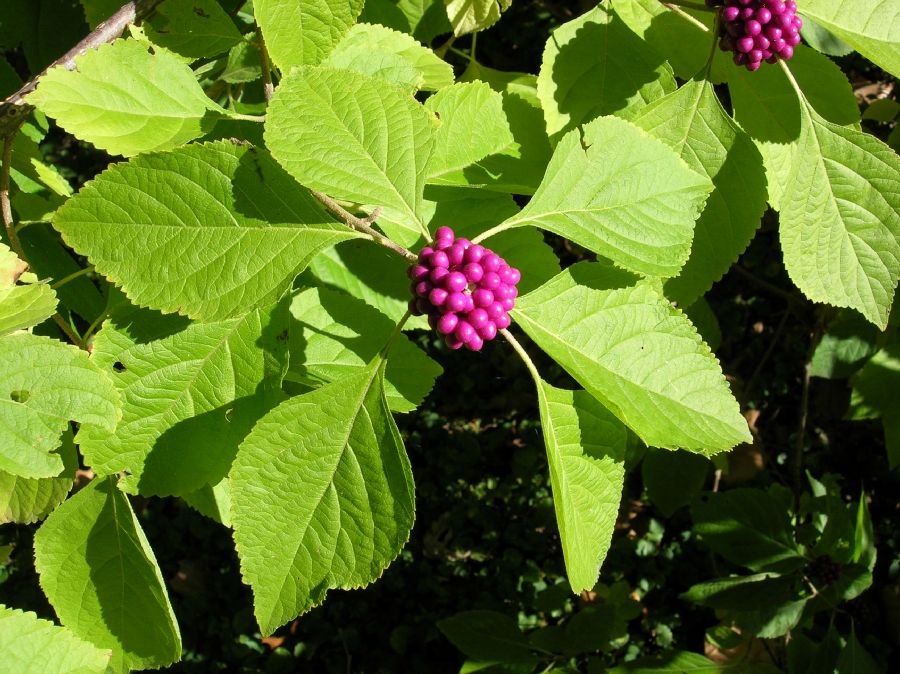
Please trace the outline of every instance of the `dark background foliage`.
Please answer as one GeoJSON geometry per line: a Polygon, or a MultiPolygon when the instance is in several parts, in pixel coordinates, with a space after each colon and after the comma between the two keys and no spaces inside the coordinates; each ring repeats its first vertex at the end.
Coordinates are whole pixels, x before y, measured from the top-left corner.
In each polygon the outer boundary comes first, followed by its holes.
{"type": "MultiPolygon", "coordinates": [[[[624,659],[678,649],[729,657],[709,644],[706,632],[719,623],[713,610],[689,603],[678,596],[693,584],[738,570],[698,543],[688,507],[666,514],[649,498],[640,471],[641,450],[634,450],[615,535],[596,592],[573,597],[566,583],[531,379],[508,345],[498,339],[479,354],[452,352],[424,333],[419,342],[446,369],[420,411],[398,417],[416,478],[417,516],[410,543],[377,583],[364,590],[331,592],[325,603],[263,640],[254,625],[250,590],[242,584],[230,532],[175,499],[135,499],[135,505],[166,579],[184,639],[185,657],[172,672],[457,672],[464,658],[437,628],[437,622],[465,610],[488,609],[506,613],[528,629],[557,624],[588,607],[602,605],[608,589],[620,582],[637,602],[634,611],[621,621],[603,649],[575,656],[570,665],[593,673],[624,659]]],[[[804,636],[816,643],[833,623],[842,635],[854,632],[880,665],[900,672],[900,659],[891,652],[900,642],[900,533],[897,515],[900,480],[888,467],[880,421],[844,421],[850,394],[846,380],[807,379],[804,368],[813,346],[837,311],[805,300],[792,285],[781,264],[776,215],[769,213],[748,251],[706,297],[722,332],[717,354],[753,429],[756,442],[705,468],[704,490],[780,485],[787,494],[806,490],[806,471],[820,480],[829,473],[841,499],[851,503],[866,491],[879,553],[872,587],[856,599],[814,616],[804,636]],[[804,432],[800,433],[806,391],[809,397],[804,432]]],[[[497,69],[537,72],[548,31],[594,4],[589,2],[518,0],[499,24],[478,37],[478,61],[497,69]]],[[[4,525],[0,530],[0,546],[12,544],[12,556],[0,569],[0,601],[52,618],[54,613],[39,590],[30,549],[35,526],[4,525]]],[[[87,28],[76,12],[79,3],[59,0],[58,6],[75,17],[60,31],[39,30],[34,41],[4,54],[24,79],[68,48],[87,28]]],[[[41,150],[78,185],[102,170],[110,158],[54,128],[41,150]]],[[[856,55],[837,59],[865,103],[866,91],[893,84],[891,78],[856,55]]],[[[751,657],[789,669],[784,639],[750,642],[751,657]]],[[[566,264],[583,257],[581,252],[547,235],[566,264]]],[[[547,358],[540,369],[564,385],[565,377],[547,358]]],[[[869,131],[886,138],[888,126],[867,122],[869,131]]],[[[467,37],[455,44],[466,49],[467,37]]]]}

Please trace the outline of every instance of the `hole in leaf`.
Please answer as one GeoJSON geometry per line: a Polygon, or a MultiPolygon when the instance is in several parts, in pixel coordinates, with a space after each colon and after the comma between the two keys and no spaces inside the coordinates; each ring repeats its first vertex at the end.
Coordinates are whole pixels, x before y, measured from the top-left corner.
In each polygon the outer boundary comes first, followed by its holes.
{"type": "Polygon", "coordinates": [[[26,403],[30,398],[30,392],[26,390],[14,390],[10,392],[10,398],[13,402],[26,403]]]}
{"type": "Polygon", "coordinates": [[[126,371],[126,367],[122,362],[118,361],[116,361],[113,365],[113,369],[117,372],[122,372],[126,371]]]}
{"type": "Polygon", "coordinates": [[[233,408],[230,408],[225,411],[225,420],[229,422],[233,419],[234,412],[233,408]]]}

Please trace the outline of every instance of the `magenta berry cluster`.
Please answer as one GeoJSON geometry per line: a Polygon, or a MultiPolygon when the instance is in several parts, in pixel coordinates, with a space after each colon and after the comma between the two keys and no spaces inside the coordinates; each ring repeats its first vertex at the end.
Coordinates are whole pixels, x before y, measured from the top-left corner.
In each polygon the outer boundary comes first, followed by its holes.
{"type": "Polygon", "coordinates": [[[434,242],[420,251],[417,262],[408,269],[413,296],[408,305],[412,315],[427,315],[429,323],[444,339],[450,349],[458,349],[464,346],[471,351],[480,351],[485,342],[495,338],[499,330],[507,328],[511,322],[508,312],[513,309],[518,292],[516,285],[521,277],[519,270],[510,266],[496,253],[464,238],[457,238],[450,227],[442,227],[437,230],[434,242]]]}
{"type": "Polygon", "coordinates": [[[793,56],[794,48],[801,40],[799,32],[803,24],[802,19],[797,14],[797,3],[793,1],[770,0],[719,0],[714,3],[720,7],[722,34],[719,41],[720,50],[734,52],[734,62],[752,72],[758,69],[763,61],[774,63],[780,60],[788,60],[793,56]]]}

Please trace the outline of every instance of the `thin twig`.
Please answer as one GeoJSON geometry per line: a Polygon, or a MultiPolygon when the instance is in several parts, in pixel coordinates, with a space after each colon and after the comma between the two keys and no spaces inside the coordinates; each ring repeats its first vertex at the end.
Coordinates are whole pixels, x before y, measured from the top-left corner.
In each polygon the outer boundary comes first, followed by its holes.
{"type": "Polygon", "coordinates": [[[338,202],[321,192],[311,191],[312,196],[324,205],[328,210],[349,227],[369,237],[377,243],[411,261],[415,261],[418,259],[416,255],[407,249],[371,227],[367,221],[355,216],[342,207],[338,202]]]}
{"type": "Polygon", "coordinates": [[[744,389],[744,399],[748,401],[752,399],[751,394],[756,381],[764,366],[768,361],[774,351],[775,346],[777,345],[786,326],[787,320],[792,312],[792,303],[788,302],[786,309],[776,328],[775,332],[765,352],[758,362],[744,389]]]}
{"type": "MultiPolygon", "coordinates": [[[[0,212],[11,248],[22,261],[28,264],[28,260],[21,245],[14,225],[9,194],[12,150],[15,134],[3,138],[2,163],[0,170],[0,212]]],[[[83,342],[60,314],[55,312],[53,319],[65,335],[69,338],[71,342],[79,347],[84,348],[83,342]]]]}
{"type": "Polygon", "coordinates": [[[782,297],[792,303],[801,298],[765,280],[758,277],[740,265],[736,264],[731,268],[741,275],[769,291],[782,297]]]}
{"type": "Polygon", "coordinates": [[[663,5],[683,18],[706,32],[710,31],[708,27],[700,21],[676,5],[670,2],[662,2],[663,5]]]}
{"type": "Polygon", "coordinates": [[[122,35],[128,26],[148,16],[162,0],[133,0],[124,5],[105,21],[100,24],[74,47],[52,63],[43,71],[24,84],[20,89],[5,99],[0,105],[0,138],[12,135],[27,115],[33,110],[33,106],[25,102],[25,96],[37,88],[40,78],[52,68],[62,66],[69,70],[75,70],[75,58],[87,51],[113,41],[122,35]]]}
{"type": "Polygon", "coordinates": [[[796,503],[799,507],[799,497],[803,487],[803,456],[808,415],[812,360],[816,349],[824,333],[824,313],[819,310],[816,325],[810,337],[810,345],[804,362],[803,379],[797,436],[789,460],[789,466],[795,494],[796,503]]]}
{"type": "Polygon", "coordinates": [[[267,102],[271,100],[274,94],[274,87],[271,75],[271,63],[264,39],[261,29],[257,26],[256,31],[257,40],[260,56],[263,85],[264,97],[267,102]]]}
{"type": "Polygon", "coordinates": [[[88,266],[70,274],[55,282],[51,285],[51,289],[55,290],[65,285],[75,279],[83,275],[85,275],[94,271],[94,265],[88,265],[88,266]]]}

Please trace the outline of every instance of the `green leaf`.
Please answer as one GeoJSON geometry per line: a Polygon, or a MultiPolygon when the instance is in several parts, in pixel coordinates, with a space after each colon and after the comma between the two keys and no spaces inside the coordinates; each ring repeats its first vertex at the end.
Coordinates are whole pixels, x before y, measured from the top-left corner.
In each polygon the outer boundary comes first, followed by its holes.
{"type": "Polygon", "coordinates": [[[177,661],[181,655],[181,637],[156,560],[126,496],[117,489],[113,478],[95,480],[61,505],[49,516],[35,535],[35,567],[40,575],[40,584],[61,622],[77,636],[101,648],[112,650],[111,668],[116,672],[162,667],[177,661]]]}
{"type": "Polygon", "coordinates": [[[428,99],[425,106],[442,121],[436,133],[434,151],[427,167],[429,180],[438,179],[442,176],[462,169],[490,155],[505,150],[514,140],[503,107],[503,97],[484,82],[468,82],[454,85],[444,89],[428,99]]]}
{"type": "Polygon", "coordinates": [[[855,309],[880,328],[885,330],[900,272],[900,192],[896,188],[896,177],[900,172],[900,159],[894,151],[873,136],[828,122],[809,109],[803,119],[797,151],[799,155],[788,176],[789,190],[782,195],[780,207],[780,236],[786,269],[792,280],[803,293],[812,300],[855,309]]]}
{"type": "Polygon", "coordinates": [[[629,269],[648,275],[675,276],[689,256],[694,224],[711,189],[710,180],[692,170],[668,147],[626,121],[613,117],[605,117],[589,123],[583,129],[570,132],[559,142],[540,187],[523,211],[504,222],[502,228],[531,225],[559,234],[629,269]]]}
{"type": "Polygon", "coordinates": [[[242,314],[251,308],[270,304],[280,297],[295,277],[319,251],[338,242],[359,236],[347,227],[334,223],[324,210],[277,165],[264,150],[223,141],[140,157],[113,166],[89,183],[57,212],[53,223],[71,247],[89,258],[99,271],[119,284],[133,303],[211,321],[242,314]]]}
{"type": "Polygon", "coordinates": [[[407,311],[410,296],[409,281],[406,272],[408,261],[386,250],[375,247],[370,241],[354,240],[341,243],[323,252],[311,262],[308,275],[314,277],[310,279],[308,285],[318,285],[342,291],[365,302],[387,316],[396,324],[407,311]]]}
{"type": "Polygon", "coordinates": [[[635,124],[672,147],[694,171],[709,178],[714,187],[696,224],[691,254],[680,275],[666,283],[666,293],[683,307],[691,304],[708,290],[728,269],[745,249],[756,232],[766,205],[766,181],[760,154],[747,134],[740,129],[722,107],[710,83],[705,80],[692,80],[673,93],[649,104],[633,120],[635,124]]]}
{"type": "Polygon", "coordinates": [[[370,23],[377,23],[409,34],[428,45],[436,36],[452,31],[443,0],[367,0],[359,20],[370,23]]]}
{"type": "Polygon", "coordinates": [[[231,509],[231,496],[229,479],[225,478],[215,485],[206,485],[197,491],[182,495],[181,498],[190,506],[205,516],[229,528],[232,526],[230,513],[231,509]]]}
{"type": "MultiPolygon", "coordinates": [[[[537,77],[529,74],[495,70],[472,61],[461,77],[462,81],[480,80],[486,82],[496,91],[502,95],[503,107],[514,141],[499,153],[489,156],[464,170],[462,180],[464,184],[482,184],[490,189],[518,194],[533,194],[539,185],[552,154],[552,150],[537,92],[537,77]]],[[[443,181],[460,183],[459,176],[444,176],[443,181]]]]}
{"type": "Polygon", "coordinates": [[[452,67],[409,35],[379,25],[367,24],[356,24],[350,30],[336,46],[324,63],[331,67],[355,70],[364,74],[379,76],[399,86],[407,86],[426,91],[437,91],[453,84],[454,79],[452,67]],[[405,71],[412,72],[412,79],[392,77],[395,69],[382,70],[379,63],[389,66],[395,63],[405,66],[405,71]]]}
{"type": "Polygon", "coordinates": [[[895,76],[900,77],[900,52],[897,48],[897,37],[900,32],[900,8],[892,3],[885,3],[880,0],[804,0],[800,9],[803,15],[809,17],[872,61],[895,76]]]}
{"type": "Polygon", "coordinates": [[[378,222],[387,234],[403,245],[411,245],[429,236],[421,216],[425,169],[433,148],[436,120],[410,96],[380,80],[349,71],[307,67],[294,71],[281,82],[267,112],[265,139],[272,154],[291,175],[308,188],[324,192],[335,198],[361,203],[366,210],[382,209],[378,222]]]}
{"type": "Polygon", "coordinates": [[[26,524],[32,523],[42,519],[66,498],[73,484],[75,473],[79,466],[71,431],[66,431],[63,436],[62,443],[55,453],[62,459],[64,467],[59,476],[55,477],[32,479],[18,477],[4,471],[0,471],[0,524],[11,522],[26,524]]]}
{"type": "Polygon", "coordinates": [[[838,38],[832,33],[815,22],[808,17],[804,17],[804,24],[800,32],[803,38],[807,43],[818,51],[828,55],[837,57],[849,55],[855,50],[838,38]]]}
{"type": "Polygon", "coordinates": [[[574,594],[592,589],[597,581],[600,567],[607,554],[618,514],[625,474],[624,461],[627,430],[613,415],[585,392],[558,389],[536,378],[542,427],[546,447],[556,514],[569,582],[574,594]]]}
{"type": "Polygon", "coordinates": [[[273,62],[286,76],[294,66],[321,63],[355,22],[366,0],[255,0],[253,6],[256,21],[262,30],[267,48],[273,62]]]}
{"type": "Polygon", "coordinates": [[[255,613],[263,634],[269,635],[279,626],[323,601],[328,588],[357,588],[377,580],[408,539],[414,516],[413,482],[409,461],[383,394],[384,361],[376,357],[366,368],[318,389],[284,402],[259,421],[242,445],[231,471],[232,517],[243,579],[253,588],[255,613]]]}
{"type": "Polygon", "coordinates": [[[283,399],[280,387],[287,364],[288,319],[286,302],[253,311],[241,317],[213,323],[192,323],[167,333],[153,336],[152,331],[162,320],[158,313],[145,310],[125,312],[106,322],[94,341],[93,361],[113,379],[122,400],[122,419],[112,433],[84,426],[79,437],[85,461],[99,475],[129,472],[119,485],[123,490],[158,496],[183,495],[221,481],[228,473],[239,446],[256,421],[283,399]]]}
{"type": "Polygon", "coordinates": [[[879,674],[885,671],[862,646],[857,638],[855,630],[855,623],[851,622],[851,633],[836,662],[834,670],[834,674],[879,674]]]}
{"type": "Polygon", "coordinates": [[[676,510],[691,503],[703,487],[710,467],[710,461],[704,457],[682,451],[675,452],[650,447],[641,464],[642,479],[650,501],[667,517],[671,517],[676,510]]]}
{"type": "MultiPolygon", "coordinates": [[[[386,345],[395,327],[395,322],[358,299],[324,288],[312,288],[295,294],[289,310],[293,318],[290,331],[291,364],[287,379],[311,386],[336,381],[366,367],[367,363],[386,345]]],[[[442,373],[442,368],[406,337],[400,335],[388,353],[385,374],[385,396],[390,409],[397,412],[410,412],[420,404],[433,387],[436,377],[442,373]]]]}
{"type": "Polygon", "coordinates": [[[513,315],[524,331],[580,383],[592,395],[651,446],[681,448],[711,455],[752,439],[714,356],[682,313],[670,305],[648,281],[638,281],[629,274],[596,264],[580,263],[570,267],[537,290],[519,298],[513,315]]]}
{"type": "Polygon", "coordinates": [[[702,497],[691,509],[696,533],[700,535],[705,545],[731,562],[744,566],[754,571],[774,571],[786,573],[802,566],[805,562],[794,540],[789,514],[778,500],[768,493],[758,489],[735,489],[726,492],[710,493],[702,497]]]}
{"type": "Polygon", "coordinates": [[[460,36],[465,34],[484,30],[491,26],[499,20],[502,12],[510,7],[512,0],[444,0],[448,18],[456,36],[460,36]]]}
{"type": "Polygon", "coordinates": [[[718,579],[694,585],[686,592],[680,595],[682,599],[716,609],[735,622],[742,631],[761,638],[776,638],[784,635],[799,624],[807,600],[802,597],[803,582],[799,576],[787,576],[781,577],[769,574],[757,574],[750,576],[736,576],[718,579]]]}
{"type": "Polygon", "coordinates": [[[614,11],[605,5],[601,5],[554,30],[545,47],[536,89],[542,103],[549,136],[556,137],[599,116],[614,114],[630,118],[645,105],[675,90],[676,86],[671,67],[653,51],[648,49],[614,11]]]}
{"type": "MultiPolygon", "coordinates": [[[[729,59],[727,70],[729,88],[737,122],[753,139],[763,156],[768,182],[769,204],[780,210],[781,195],[786,188],[793,163],[808,161],[798,148],[802,118],[801,102],[782,67],[762,68],[754,74],[734,65],[729,59]]],[[[790,62],[790,70],[810,103],[821,116],[836,124],[858,126],[860,118],[858,104],[847,78],[832,60],[811,49],[798,45],[790,62]]]]}
{"type": "Polygon", "coordinates": [[[811,362],[810,375],[830,379],[840,379],[847,378],[859,369],[861,365],[877,351],[879,330],[856,312],[846,310],[839,313],[835,320],[831,323],[816,349],[811,362]]]}
{"type": "Polygon", "coordinates": [[[33,612],[26,612],[0,605],[0,660],[9,671],[19,674],[84,674],[105,672],[110,658],[109,652],[97,648],[73,635],[69,630],[37,617],[33,612]]]}
{"type": "Polygon", "coordinates": [[[50,453],[59,446],[60,436],[71,420],[84,424],[94,424],[112,431],[119,417],[118,395],[107,377],[91,363],[86,352],[53,339],[23,333],[0,337],[0,470],[22,477],[37,478],[58,476],[64,467],[62,457],[50,453]]]}
{"type": "Polygon", "coordinates": [[[232,20],[216,0],[192,0],[188,2],[168,0],[159,5],[149,19],[140,24],[148,38],[154,43],[190,59],[206,58],[216,56],[228,50],[242,40],[240,33],[232,20]]]}
{"type": "Polygon", "coordinates": [[[92,31],[99,23],[105,21],[121,7],[120,0],[79,0],[83,7],[86,18],[92,31]]]}
{"type": "Polygon", "coordinates": [[[644,658],[619,665],[611,669],[606,670],[606,674],[709,674],[722,671],[722,667],[703,656],[695,653],[674,651],[665,655],[651,658],[644,658]]]}
{"type": "Polygon", "coordinates": [[[528,640],[520,630],[514,620],[503,614],[485,610],[459,612],[451,617],[438,621],[437,625],[441,632],[463,653],[477,661],[515,664],[518,663],[537,663],[538,659],[534,654],[528,640]]]}
{"type": "Polygon", "coordinates": [[[17,283],[27,267],[6,245],[0,242],[0,337],[39,324],[55,313],[57,302],[56,295],[49,285],[42,283],[17,283]]]}
{"type": "MultiPolygon", "coordinates": [[[[686,81],[693,78],[706,64],[710,54],[710,35],[693,22],[688,21],[663,5],[657,0],[610,0],[610,4],[619,18],[646,43],[639,48],[645,51],[655,51],[672,65],[676,76],[686,81]]],[[[702,24],[712,29],[714,24],[715,14],[707,11],[699,11],[684,7],[680,8],[702,24]]],[[[717,79],[713,77],[712,82],[717,83],[717,79]]],[[[712,75],[716,75],[714,67],[712,75]]]]}
{"type": "Polygon", "coordinates": [[[877,554],[873,524],[866,500],[866,495],[862,492],[857,509],[851,561],[864,567],[870,572],[874,570],[877,554]]]}
{"type": "Polygon", "coordinates": [[[260,54],[257,39],[252,39],[241,41],[229,50],[224,69],[219,77],[226,82],[239,84],[256,81],[262,77],[260,54]]]}
{"type": "Polygon", "coordinates": [[[52,69],[42,77],[38,90],[28,97],[28,102],[58,122],[68,132],[113,154],[131,156],[139,153],[172,148],[204,135],[225,112],[206,96],[188,65],[163,49],[158,49],[151,55],[146,46],[134,40],[118,40],[86,52],[75,59],[76,70],[70,71],[60,66],[52,69]]]}

